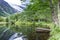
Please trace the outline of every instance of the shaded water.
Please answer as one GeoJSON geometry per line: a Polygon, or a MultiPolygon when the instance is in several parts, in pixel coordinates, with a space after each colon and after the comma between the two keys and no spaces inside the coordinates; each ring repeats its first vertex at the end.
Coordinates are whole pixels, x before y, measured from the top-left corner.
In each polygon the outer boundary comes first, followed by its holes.
{"type": "Polygon", "coordinates": [[[18,33],[16,32],[11,30],[10,28],[7,28],[7,25],[0,25],[0,40],[27,40],[26,36],[21,33],[22,32],[18,33]]]}
{"type": "MultiPolygon", "coordinates": [[[[41,40],[39,39],[43,40],[47,40],[49,36],[49,32],[45,32],[44,34],[44,31],[37,33],[33,32],[35,31],[32,32],[32,29],[34,28],[30,27],[27,27],[27,30],[26,27],[21,28],[22,30],[23,31],[19,30],[20,28],[14,24],[13,25],[9,24],[8,25],[4,25],[0,26],[0,39],[3,40],[41,40]],[[24,34],[25,32],[26,34],[27,35],[24,34]],[[8,27],[7,28],[7,26],[8,26],[8,27]],[[11,28],[10,29],[10,27],[11,27],[11,28]],[[28,32],[28,33],[27,34],[27,32],[28,32]]],[[[41,31],[41,30],[40,29],[40,31],[41,31]]]]}

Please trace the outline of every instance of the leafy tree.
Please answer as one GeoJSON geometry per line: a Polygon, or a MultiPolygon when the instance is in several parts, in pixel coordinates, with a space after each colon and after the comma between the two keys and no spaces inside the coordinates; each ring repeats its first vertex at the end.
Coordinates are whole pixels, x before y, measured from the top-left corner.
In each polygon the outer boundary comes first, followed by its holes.
{"type": "Polygon", "coordinates": [[[58,4],[57,6],[58,2],[58,0],[50,0],[50,6],[52,15],[52,19],[54,23],[54,24],[58,25],[59,24],[58,17],[58,10],[57,12],[58,8],[58,4]]]}
{"type": "MultiPolygon", "coordinates": [[[[15,29],[17,31],[18,29],[18,32],[22,32],[26,35],[28,36],[29,40],[36,40],[34,39],[36,35],[35,30],[36,27],[40,27],[47,28],[47,27],[51,28],[52,31],[51,32],[52,34],[50,35],[54,36],[53,33],[53,31],[55,35],[55,31],[57,33],[57,31],[54,30],[57,28],[57,30],[59,30],[58,27],[54,26],[60,24],[59,23],[58,18],[57,6],[57,2],[59,1],[55,0],[31,0],[31,3],[26,7],[28,8],[24,9],[25,10],[21,13],[20,13],[10,16],[10,20],[13,21],[15,21],[13,22],[17,25],[13,27],[11,25],[11,30],[12,28],[15,32],[15,29]],[[51,23],[54,22],[53,24],[51,23]],[[52,22],[52,20],[53,20],[53,21],[52,22]],[[56,25],[54,25],[54,24],[55,24],[56,25]],[[23,31],[23,29],[24,29],[24,30],[23,31]],[[34,34],[34,35],[33,36],[33,34],[34,34]]],[[[54,40],[53,36],[52,38],[48,39],[50,40],[54,40]]],[[[56,40],[57,40],[57,39],[56,38],[56,40]]]]}
{"type": "Polygon", "coordinates": [[[12,28],[15,32],[15,30],[19,32],[23,32],[23,34],[27,35],[29,40],[35,40],[36,35],[35,28],[38,27],[46,27],[44,28],[51,27],[48,25],[50,25],[52,21],[51,18],[52,14],[51,16],[51,12],[49,2],[51,1],[45,0],[47,1],[41,0],[31,0],[31,4],[28,5],[26,9],[23,9],[25,10],[21,13],[20,13],[10,16],[10,20],[13,20],[14,21],[16,25],[17,26],[12,27],[11,25],[11,30],[12,28]],[[37,6],[37,4],[38,4],[38,5],[37,6]],[[15,20],[16,20],[17,21],[15,21],[15,20]],[[23,31],[23,29],[24,29],[24,30],[23,31]],[[34,35],[33,36],[33,34],[34,34],[34,35]]]}

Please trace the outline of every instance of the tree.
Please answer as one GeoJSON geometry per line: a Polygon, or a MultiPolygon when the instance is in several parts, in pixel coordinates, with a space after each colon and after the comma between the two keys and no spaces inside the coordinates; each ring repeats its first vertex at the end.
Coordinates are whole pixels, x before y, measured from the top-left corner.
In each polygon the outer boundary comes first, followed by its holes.
{"type": "Polygon", "coordinates": [[[59,25],[60,27],[60,0],[58,0],[58,13],[59,25]]]}
{"type": "Polygon", "coordinates": [[[57,6],[58,6],[56,2],[57,0],[56,1],[50,0],[50,6],[52,15],[52,19],[54,23],[54,24],[58,25],[59,24],[58,15],[57,9],[58,11],[57,6]]]}

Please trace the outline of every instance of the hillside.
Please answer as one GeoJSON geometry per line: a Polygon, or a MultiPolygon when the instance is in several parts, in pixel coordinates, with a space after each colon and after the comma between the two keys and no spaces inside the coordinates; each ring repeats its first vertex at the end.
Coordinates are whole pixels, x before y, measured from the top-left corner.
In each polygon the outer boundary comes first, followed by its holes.
{"type": "Polygon", "coordinates": [[[9,15],[17,12],[18,11],[13,8],[6,2],[4,0],[0,0],[0,16],[8,16],[9,15]]]}

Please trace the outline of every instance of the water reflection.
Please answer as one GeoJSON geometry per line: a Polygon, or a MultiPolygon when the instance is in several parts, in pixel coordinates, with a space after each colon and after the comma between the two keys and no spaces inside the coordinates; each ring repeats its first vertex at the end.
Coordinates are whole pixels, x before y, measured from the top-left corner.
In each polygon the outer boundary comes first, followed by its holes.
{"type": "Polygon", "coordinates": [[[17,34],[19,33],[16,33],[10,37],[9,40],[27,40],[27,39],[23,37],[25,36],[21,34],[23,33],[17,34]]]}
{"type": "MultiPolygon", "coordinates": [[[[0,39],[3,40],[27,40],[27,37],[20,32],[21,33],[18,33],[14,31],[12,31],[9,27],[7,28],[8,25],[2,24],[0,27],[0,39]]],[[[12,26],[13,26],[13,25],[12,24],[12,26]]]]}

